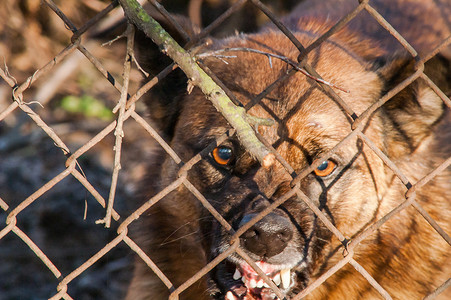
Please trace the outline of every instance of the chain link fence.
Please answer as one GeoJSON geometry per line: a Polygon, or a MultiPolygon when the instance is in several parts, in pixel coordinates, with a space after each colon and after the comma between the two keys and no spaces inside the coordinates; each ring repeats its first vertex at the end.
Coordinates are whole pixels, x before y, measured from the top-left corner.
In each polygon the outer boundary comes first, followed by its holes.
{"type": "MultiPolygon", "coordinates": [[[[0,70],[0,135],[0,218],[4,224],[0,229],[0,299],[121,299],[131,276],[131,255],[138,254],[172,291],[171,299],[175,299],[185,290],[209,272],[234,251],[257,269],[255,263],[234,242],[228,250],[217,257],[181,286],[175,287],[165,275],[140,248],[129,234],[129,226],[155,203],[182,185],[189,189],[220,224],[229,230],[233,227],[219,214],[187,179],[186,173],[210,151],[210,146],[182,165],[179,178],[139,207],[132,200],[134,190],[127,182],[137,181],[144,171],[143,161],[156,142],[179,164],[183,161],[145,119],[145,109],[140,101],[141,96],[176,67],[171,65],[141,87],[138,79],[141,73],[131,65],[133,37],[122,22],[123,13],[117,1],[80,1],[88,8],[90,13],[77,15],[78,26],[68,15],[82,5],[72,8],[61,1],[43,0],[39,7],[32,0],[20,2],[22,6],[35,7],[39,14],[44,10],[52,13],[49,26],[59,27],[58,31],[66,31],[66,38],[61,41],[53,40],[56,48],[66,45],[43,66],[21,71],[18,81],[6,58],[0,70]],[[81,96],[69,101],[82,119],[64,117],[64,123],[59,122],[58,115],[67,116],[69,108],[51,101],[80,91],[66,86],[70,78],[80,86],[88,83],[72,76],[81,65],[87,81],[93,81],[85,91],[113,102],[87,101],[88,111],[100,106],[100,111],[110,111],[102,122],[85,120],[86,111],[80,108],[85,99],[81,96]],[[116,33],[126,39],[109,42],[103,36],[113,37],[116,33]],[[128,177],[122,176],[121,167],[128,170],[128,177]],[[102,37],[107,44],[100,48],[102,37]],[[147,142],[141,137],[150,135],[147,142]]],[[[404,47],[417,60],[415,72],[358,116],[327,83],[317,82],[352,119],[352,132],[332,149],[297,174],[281,156],[275,153],[276,158],[292,177],[292,189],[262,213],[267,214],[291,196],[296,195],[305,202],[343,244],[345,250],[342,260],[292,299],[301,299],[349,263],[386,299],[392,298],[353,256],[353,249],[392,218],[408,207],[414,207],[450,246],[451,240],[447,234],[416,200],[415,192],[451,165],[451,155],[423,179],[411,183],[400,169],[364,133],[363,121],[392,97],[420,77],[451,109],[451,100],[424,72],[424,63],[451,44],[450,35],[428,54],[419,57],[416,50],[373,8],[370,1],[356,1],[355,8],[306,49],[265,4],[258,0],[220,1],[221,9],[210,3],[211,23],[198,35],[199,39],[211,34],[224,35],[233,27],[232,17],[252,8],[253,24],[237,24],[243,29],[253,29],[264,20],[269,20],[284,33],[301,52],[300,60],[361,13],[368,13],[404,47]],[[322,162],[356,136],[377,154],[407,188],[406,198],[392,211],[361,232],[350,241],[332,224],[324,213],[296,185],[322,162]]],[[[191,19],[200,24],[199,1],[162,2],[163,6],[152,0],[153,8],[165,16],[176,6],[189,7],[191,19]]],[[[281,81],[292,75],[294,71],[281,78],[249,102],[256,106],[281,81]]],[[[449,281],[436,283],[438,289],[428,297],[433,298],[450,285],[449,281]]],[[[231,241],[237,240],[258,218],[233,234],[231,241]]],[[[282,0],[278,7],[281,13],[295,4],[282,0]]],[[[314,76],[320,77],[311,66],[303,65],[304,69],[314,76]]],[[[283,299],[283,293],[274,286],[276,296],[283,299]]],[[[34,28],[23,28],[22,34],[26,36],[34,28]]],[[[14,2],[7,1],[4,5],[14,7],[14,2]]],[[[7,22],[17,21],[12,14],[7,22]]],[[[225,134],[215,144],[227,138],[225,134]]],[[[226,88],[228,83],[219,83],[226,88]]]]}

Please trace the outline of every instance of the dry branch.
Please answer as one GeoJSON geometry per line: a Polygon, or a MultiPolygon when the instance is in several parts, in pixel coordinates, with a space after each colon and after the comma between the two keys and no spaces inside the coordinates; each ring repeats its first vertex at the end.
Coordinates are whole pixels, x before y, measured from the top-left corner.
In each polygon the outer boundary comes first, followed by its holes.
{"type": "MultiPolygon", "coordinates": [[[[271,166],[275,159],[274,155],[260,142],[255,133],[252,125],[262,125],[261,121],[255,123],[255,117],[250,117],[246,112],[244,108],[235,106],[225,93],[197,64],[194,58],[179,45],[154,19],[150,17],[136,0],[119,0],[129,21],[133,23],[158,45],[162,51],[172,59],[185,73],[189,79],[190,84],[198,86],[215,107],[226,119],[232,127],[236,130],[239,140],[252,156],[256,158],[265,167],[271,166]],[[254,124],[250,124],[249,122],[254,122],[254,124]]],[[[262,123],[268,123],[267,121],[262,123]]]]}
{"type": "Polygon", "coordinates": [[[255,49],[249,48],[239,47],[237,48],[227,48],[203,53],[196,55],[196,59],[197,58],[211,57],[209,56],[215,57],[223,61],[227,64],[227,61],[223,60],[226,58],[236,58],[236,56],[232,56],[222,55],[222,53],[229,52],[247,52],[259,54],[263,55],[268,57],[268,61],[272,69],[271,57],[276,58],[290,65],[296,70],[300,72],[309,78],[314,80],[318,82],[340,90],[347,93],[350,93],[350,91],[335,84],[331,82],[325,81],[324,79],[314,76],[309,73],[304,69],[299,67],[297,63],[291,60],[287,57],[282,55],[278,55],[273,53],[266,52],[255,49]]]}
{"type": "Polygon", "coordinates": [[[113,208],[116,190],[121,163],[120,161],[122,148],[122,141],[124,136],[123,125],[126,119],[125,115],[131,67],[131,63],[133,55],[134,37],[135,29],[133,25],[129,23],[125,32],[124,35],[127,39],[127,51],[124,63],[123,79],[124,79],[123,85],[121,91],[121,96],[118,104],[119,108],[119,113],[115,133],[116,139],[114,149],[115,154],[112,180],[108,202],[107,210],[105,218],[96,222],[98,223],[104,223],[106,228],[109,228],[111,224],[111,219],[113,208]]]}

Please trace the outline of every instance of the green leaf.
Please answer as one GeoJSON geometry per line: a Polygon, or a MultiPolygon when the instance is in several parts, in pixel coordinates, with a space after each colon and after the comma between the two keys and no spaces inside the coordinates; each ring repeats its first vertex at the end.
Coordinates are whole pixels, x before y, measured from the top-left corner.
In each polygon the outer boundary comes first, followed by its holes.
{"type": "Polygon", "coordinates": [[[109,108],[105,106],[103,102],[93,97],[88,95],[84,95],[80,97],[70,95],[65,97],[61,101],[61,108],[70,113],[76,114],[80,114],[88,118],[97,118],[102,120],[109,121],[113,119],[114,115],[109,108]]]}

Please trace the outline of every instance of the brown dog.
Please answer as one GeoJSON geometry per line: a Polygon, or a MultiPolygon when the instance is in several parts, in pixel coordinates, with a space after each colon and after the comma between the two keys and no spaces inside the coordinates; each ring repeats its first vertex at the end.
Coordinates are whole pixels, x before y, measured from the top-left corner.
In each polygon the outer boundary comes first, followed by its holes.
{"type": "MultiPolygon", "coordinates": [[[[363,132],[405,175],[409,183],[403,183],[385,163],[357,136],[352,137],[311,173],[298,182],[300,189],[348,239],[352,239],[403,202],[407,188],[422,178],[451,155],[451,126],[449,110],[423,79],[417,79],[371,115],[365,122],[363,132]]],[[[292,298],[343,258],[344,246],[296,193],[241,235],[240,247],[274,282],[288,298],[292,298]]],[[[306,60],[325,80],[350,91],[335,90],[357,116],[415,71],[413,57],[364,10],[345,27],[310,52],[306,60]]],[[[353,258],[395,299],[419,299],[430,293],[451,276],[451,247],[412,206],[408,206],[354,248],[353,258]]],[[[275,119],[275,126],[260,127],[259,131],[297,174],[350,134],[352,118],[312,79],[298,72],[285,79],[248,112],[252,115],[275,119]]],[[[189,279],[210,261],[229,248],[230,232],[220,225],[185,186],[181,186],[151,207],[142,219],[138,231],[140,245],[176,288],[189,279]]],[[[188,179],[236,231],[268,206],[291,190],[292,175],[278,162],[269,168],[262,168],[243,148],[233,134],[188,171],[188,179]]],[[[151,91],[146,100],[152,120],[185,163],[230,129],[229,125],[197,88],[188,94],[184,74],[177,70],[151,91]]],[[[450,21],[443,17],[450,15],[451,5],[449,1],[403,0],[369,1],[419,53],[420,59],[450,35],[450,21]]],[[[291,69],[287,62],[254,52],[232,51],[220,53],[227,57],[207,56],[203,61],[244,105],[291,69]]],[[[184,299],[276,299],[275,293],[239,255],[234,253],[180,295],[184,299]]],[[[309,45],[356,5],[357,1],[312,1],[303,3],[282,21],[305,47],[309,45]]],[[[300,52],[286,36],[272,25],[257,33],[216,40],[196,51],[205,53],[226,48],[247,48],[277,55],[296,61],[300,52]]],[[[304,299],[376,299],[382,296],[348,263],[304,299]]],[[[451,171],[448,167],[425,186],[416,190],[416,200],[447,233],[451,233],[451,171]]],[[[141,184],[144,198],[148,199],[177,179],[180,166],[161,150],[156,150],[145,181],[141,184]]],[[[141,259],[137,259],[134,276],[126,299],[167,299],[170,291],[141,259]]],[[[448,48],[425,64],[425,73],[447,94],[451,77],[448,48]]],[[[152,44],[141,37],[139,41],[141,63],[154,74],[162,69],[163,59],[152,44]]],[[[197,31],[185,22],[184,26],[192,35],[197,31]]]]}

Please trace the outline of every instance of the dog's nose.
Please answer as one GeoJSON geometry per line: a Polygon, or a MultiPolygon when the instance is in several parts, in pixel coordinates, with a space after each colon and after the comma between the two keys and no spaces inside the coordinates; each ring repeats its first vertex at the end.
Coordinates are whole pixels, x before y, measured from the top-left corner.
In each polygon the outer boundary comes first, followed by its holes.
{"type": "MultiPolygon", "coordinates": [[[[269,258],[282,252],[292,238],[293,234],[292,226],[290,220],[286,217],[272,212],[255,224],[241,236],[241,245],[249,251],[261,257],[269,258]]],[[[240,223],[240,227],[248,222],[257,215],[255,213],[251,213],[244,216],[240,223]]]]}

